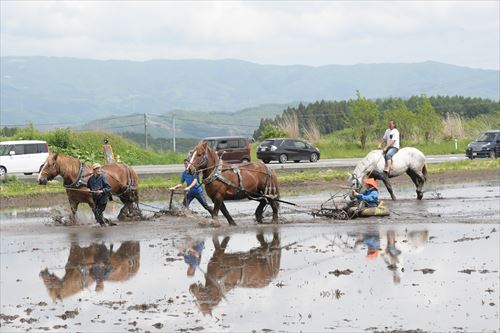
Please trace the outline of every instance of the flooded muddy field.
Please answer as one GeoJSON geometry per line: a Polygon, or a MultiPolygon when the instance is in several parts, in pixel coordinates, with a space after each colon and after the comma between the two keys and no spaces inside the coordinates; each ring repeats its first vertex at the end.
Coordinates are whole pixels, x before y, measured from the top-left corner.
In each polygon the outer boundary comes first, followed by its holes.
{"type": "Polygon", "coordinates": [[[499,329],[499,239],[498,224],[414,224],[410,226],[373,225],[364,223],[359,225],[298,225],[238,228],[232,229],[192,229],[182,233],[165,229],[145,237],[134,237],[136,227],[118,234],[110,228],[87,230],[76,233],[66,232],[58,228],[42,237],[32,234],[22,238],[2,234],[1,249],[1,316],[2,331],[48,330],[69,331],[308,331],[382,331],[419,329],[425,331],[495,331],[499,329]]]}
{"type": "MultiPolygon", "coordinates": [[[[283,198],[301,204],[298,209],[282,204],[280,225],[256,225],[253,218],[254,202],[232,202],[227,205],[239,226],[230,228],[221,216],[219,228],[201,224],[209,221],[196,202],[194,214],[124,223],[115,227],[97,228],[88,209],[81,209],[78,226],[56,226],[51,218],[64,212],[64,207],[0,210],[0,331],[130,331],[134,332],[177,331],[389,331],[499,331],[500,182],[496,181],[446,184],[427,191],[424,201],[416,201],[413,187],[398,186],[396,193],[399,199],[395,202],[383,198],[392,213],[389,217],[339,221],[312,217],[308,211],[330,197],[330,191],[283,198]]],[[[165,201],[147,202],[151,212],[164,207],[165,201]]],[[[111,204],[106,212],[112,219],[118,212],[120,205],[111,204]]]]}

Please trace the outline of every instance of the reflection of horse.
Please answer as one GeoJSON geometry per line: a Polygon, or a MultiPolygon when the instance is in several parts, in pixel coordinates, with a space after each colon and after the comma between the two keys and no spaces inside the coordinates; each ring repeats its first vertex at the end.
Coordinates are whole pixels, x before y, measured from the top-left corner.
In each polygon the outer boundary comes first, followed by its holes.
{"type": "Polygon", "coordinates": [[[427,171],[424,154],[418,149],[411,147],[406,147],[399,150],[393,157],[393,166],[389,177],[383,172],[385,164],[382,150],[373,150],[356,165],[355,169],[348,179],[354,186],[359,187],[363,178],[367,176],[383,181],[393,200],[396,200],[389,178],[397,177],[405,173],[411,178],[416,187],[417,197],[420,201],[423,197],[423,187],[426,181],[427,171]]]}
{"type": "Polygon", "coordinates": [[[60,278],[46,269],[39,273],[46,287],[49,294],[53,301],[64,299],[77,293],[96,282],[96,291],[103,290],[103,281],[124,281],[129,279],[135,275],[138,271],[140,266],[140,247],[139,242],[131,241],[127,241],[122,243],[119,249],[114,253],[112,244],[109,250],[104,244],[99,244],[93,243],[87,247],[81,247],[76,244],[72,243],[65,270],[64,278],[60,278]]]}
{"type": "Polygon", "coordinates": [[[246,198],[256,200],[260,202],[255,212],[257,222],[262,223],[264,207],[269,203],[273,211],[273,221],[277,221],[279,204],[275,199],[279,199],[279,193],[277,177],[275,172],[262,163],[247,163],[239,165],[230,165],[220,159],[215,151],[208,146],[207,142],[201,142],[193,149],[190,163],[198,170],[203,170],[203,180],[207,194],[211,198],[214,203],[214,208],[212,217],[216,217],[220,209],[228,221],[232,225],[236,225],[229,213],[224,203],[224,200],[238,200],[246,198]]]}
{"type": "Polygon", "coordinates": [[[211,314],[212,310],[216,307],[227,292],[236,287],[251,288],[262,288],[268,285],[278,275],[280,268],[281,252],[279,234],[274,232],[272,242],[266,242],[263,233],[256,234],[261,247],[254,248],[247,252],[225,253],[230,237],[225,237],[221,244],[216,236],[213,239],[215,251],[207,266],[207,271],[205,275],[205,285],[199,284],[191,284],[190,291],[196,299],[198,306],[203,314],[211,314]]]}
{"type": "MultiPolygon", "coordinates": [[[[92,209],[93,205],[93,200],[91,192],[83,184],[83,179],[92,174],[92,169],[90,165],[82,163],[78,159],[58,153],[50,153],[38,177],[39,184],[46,185],[48,180],[54,179],[57,175],[61,175],[64,180],[64,184],[71,208],[70,220],[74,223],[77,210],[80,203],[87,203],[92,209]]],[[[131,168],[124,164],[108,164],[103,167],[103,171],[109,184],[110,184],[112,193],[118,196],[124,205],[118,216],[118,220],[123,220],[127,217],[131,217],[141,215],[138,206],[138,177],[135,171],[131,168]]]]}

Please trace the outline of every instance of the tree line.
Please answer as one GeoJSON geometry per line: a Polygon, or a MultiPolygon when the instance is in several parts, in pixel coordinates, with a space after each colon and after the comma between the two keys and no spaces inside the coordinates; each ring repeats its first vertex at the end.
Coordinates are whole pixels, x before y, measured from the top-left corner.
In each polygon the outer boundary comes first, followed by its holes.
{"type": "MultiPolygon", "coordinates": [[[[463,136],[462,119],[466,120],[489,116],[500,121],[500,106],[499,101],[487,99],[458,96],[438,96],[428,97],[424,95],[414,96],[407,99],[400,98],[368,99],[364,97],[357,90],[356,98],[345,101],[318,101],[305,105],[301,103],[296,107],[289,107],[273,119],[261,119],[260,126],[254,133],[254,138],[259,140],[269,137],[277,137],[288,136],[287,124],[292,120],[297,121],[301,134],[310,134],[312,127],[322,135],[340,131],[344,131],[355,138],[364,149],[367,141],[383,130],[389,120],[393,119],[397,122],[402,138],[411,141],[423,141],[427,142],[433,140],[446,131],[446,135],[453,137],[463,136]]],[[[500,126],[498,123],[490,126],[500,126]]]]}

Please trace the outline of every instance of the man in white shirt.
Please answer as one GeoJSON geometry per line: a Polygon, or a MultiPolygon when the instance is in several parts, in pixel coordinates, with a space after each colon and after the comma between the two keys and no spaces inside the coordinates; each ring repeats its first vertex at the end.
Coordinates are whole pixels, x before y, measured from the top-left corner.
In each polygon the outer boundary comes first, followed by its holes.
{"type": "Polygon", "coordinates": [[[392,167],[392,160],[393,156],[397,153],[400,147],[400,137],[399,132],[397,128],[395,120],[390,120],[388,124],[388,128],[385,132],[383,137],[381,141],[380,147],[383,148],[384,155],[385,161],[385,165],[384,172],[388,175],[390,174],[392,167]]]}

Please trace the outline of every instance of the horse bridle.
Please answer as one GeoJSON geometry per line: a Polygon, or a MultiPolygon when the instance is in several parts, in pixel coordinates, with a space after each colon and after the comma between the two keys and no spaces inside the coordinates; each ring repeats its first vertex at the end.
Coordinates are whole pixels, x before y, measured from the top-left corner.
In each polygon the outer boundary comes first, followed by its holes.
{"type": "MultiPolygon", "coordinates": [[[[196,171],[198,172],[201,171],[200,169],[206,168],[208,164],[208,147],[206,147],[204,151],[203,158],[197,165],[192,164],[194,163],[189,162],[189,164],[194,166],[196,171]]],[[[191,155],[195,153],[193,151],[191,155]]]]}

